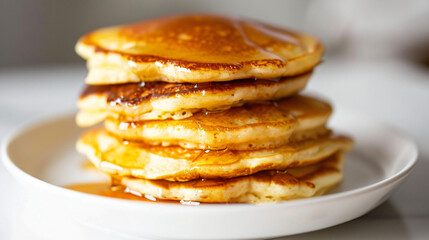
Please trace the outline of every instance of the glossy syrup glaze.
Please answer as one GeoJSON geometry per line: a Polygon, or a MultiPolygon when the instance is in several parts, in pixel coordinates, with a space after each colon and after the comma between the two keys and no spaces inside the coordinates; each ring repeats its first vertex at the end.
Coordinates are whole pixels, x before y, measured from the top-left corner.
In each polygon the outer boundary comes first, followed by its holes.
{"type": "Polygon", "coordinates": [[[277,65],[282,66],[290,59],[304,54],[308,52],[297,33],[260,23],[255,21],[212,15],[189,15],[164,18],[98,30],[88,34],[81,39],[84,44],[94,46],[97,52],[115,52],[127,57],[131,63],[146,62],[157,62],[161,64],[172,63],[181,67],[183,71],[191,71],[195,69],[218,69],[230,70],[242,68],[244,63],[263,65],[277,65]]]}

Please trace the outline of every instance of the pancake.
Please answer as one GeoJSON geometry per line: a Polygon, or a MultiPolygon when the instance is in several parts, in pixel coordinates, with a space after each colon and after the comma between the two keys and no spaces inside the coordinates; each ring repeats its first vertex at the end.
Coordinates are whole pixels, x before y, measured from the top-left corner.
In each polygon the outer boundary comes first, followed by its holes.
{"type": "Polygon", "coordinates": [[[255,203],[272,202],[302,198],[306,198],[323,194],[328,190],[337,185],[341,180],[343,176],[342,169],[343,161],[341,153],[337,153],[318,163],[308,166],[293,168],[288,169],[284,171],[264,171],[248,176],[226,179],[199,179],[186,182],[173,182],[162,180],[149,180],[129,177],[119,178],[114,181],[128,188],[127,190],[137,193],[143,196],[150,196],[159,199],[178,200],[204,202],[219,203],[255,203]]]}
{"type": "Polygon", "coordinates": [[[306,72],[314,68],[320,61],[323,51],[323,47],[317,39],[311,36],[275,27],[255,21],[210,15],[186,15],[169,17],[130,24],[105,28],[94,31],[82,37],[76,45],[76,52],[88,62],[89,73],[86,79],[87,84],[112,84],[147,81],[184,82],[196,83],[251,78],[276,78],[284,76],[292,76],[306,72]]]}
{"type": "Polygon", "coordinates": [[[134,122],[124,122],[109,118],[105,122],[105,127],[107,131],[121,138],[136,141],[143,141],[150,144],[160,144],[164,146],[177,145],[185,148],[198,149],[223,149],[227,148],[231,150],[254,150],[268,148],[274,148],[285,144],[289,141],[294,141],[317,137],[328,134],[329,130],[324,127],[332,111],[329,104],[314,98],[297,95],[277,101],[260,104],[250,104],[218,112],[199,112],[188,118],[179,120],[161,120],[134,122]]]}
{"type": "Polygon", "coordinates": [[[76,119],[79,126],[89,126],[101,121],[108,116],[118,119],[129,121],[164,119],[170,118],[177,119],[181,119],[189,117],[194,113],[203,109],[210,111],[217,111],[227,109],[234,106],[239,106],[249,102],[260,101],[284,98],[297,92],[304,88],[312,73],[307,73],[296,77],[265,80],[261,79],[250,79],[225,82],[201,83],[200,84],[182,83],[175,84],[160,82],[149,82],[125,84],[101,86],[97,86],[89,85],[83,92],[78,102],[80,111],[76,119]]]}
{"type": "Polygon", "coordinates": [[[86,132],[79,140],[77,144],[77,150],[84,155],[99,169],[107,173],[122,176],[131,176],[148,179],[165,179],[171,181],[186,181],[201,178],[229,178],[248,175],[265,170],[283,170],[287,168],[307,165],[317,162],[338,151],[344,151],[350,149],[353,143],[350,138],[338,136],[331,136],[291,143],[287,145],[272,149],[245,151],[236,151],[227,149],[218,151],[210,150],[187,149],[176,146],[170,146],[166,147],[128,141],[123,141],[109,134],[103,129],[97,129],[86,132]]]}

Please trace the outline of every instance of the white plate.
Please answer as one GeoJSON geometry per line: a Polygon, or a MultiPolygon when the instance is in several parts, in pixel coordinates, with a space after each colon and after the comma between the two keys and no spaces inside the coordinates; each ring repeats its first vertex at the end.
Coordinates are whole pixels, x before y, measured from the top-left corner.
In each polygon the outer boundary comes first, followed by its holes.
{"type": "Polygon", "coordinates": [[[74,143],[83,130],[75,126],[73,115],[45,120],[34,123],[13,134],[2,145],[2,158],[9,172],[21,183],[27,194],[26,203],[23,207],[21,219],[25,225],[46,239],[213,239],[247,239],[277,237],[322,229],[354,219],[366,213],[387,199],[391,191],[409,174],[417,159],[417,149],[415,144],[404,135],[363,115],[337,111],[331,122],[335,129],[353,136],[356,142],[355,148],[347,157],[344,181],[339,187],[325,196],[263,205],[234,204],[226,205],[219,204],[198,206],[183,206],[176,204],[140,202],[109,198],[77,192],[59,187],[63,185],[105,180],[105,175],[81,169],[83,157],[75,152],[74,143]]]}

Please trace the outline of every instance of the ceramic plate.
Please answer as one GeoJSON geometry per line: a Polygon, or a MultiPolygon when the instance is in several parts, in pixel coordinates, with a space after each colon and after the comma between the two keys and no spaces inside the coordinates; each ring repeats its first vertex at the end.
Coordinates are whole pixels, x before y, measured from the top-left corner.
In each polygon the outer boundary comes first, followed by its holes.
{"type": "Polygon", "coordinates": [[[356,142],[354,150],[347,155],[344,180],[341,185],[326,195],[318,197],[270,204],[253,205],[245,204],[215,204],[195,206],[185,206],[177,204],[143,202],[109,198],[77,192],[60,187],[65,185],[91,182],[106,181],[107,177],[100,173],[82,168],[83,157],[74,150],[75,140],[84,130],[75,126],[73,114],[60,117],[51,117],[24,127],[12,134],[2,144],[2,159],[9,172],[20,182],[26,193],[26,200],[21,213],[22,222],[36,234],[46,239],[244,239],[270,238],[312,231],[329,227],[354,219],[366,213],[387,199],[392,190],[407,176],[415,164],[417,156],[417,149],[414,143],[401,133],[360,114],[343,111],[337,111],[330,123],[336,131],[352,136],[356,142]]]}

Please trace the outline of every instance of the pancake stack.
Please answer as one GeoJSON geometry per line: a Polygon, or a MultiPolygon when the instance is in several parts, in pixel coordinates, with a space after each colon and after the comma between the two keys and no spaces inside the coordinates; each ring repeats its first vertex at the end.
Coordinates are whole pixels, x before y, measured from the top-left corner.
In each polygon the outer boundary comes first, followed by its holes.
{"type": "Polygon", "coordinates": [[[87,86],[78,102],[80,110],[76,119],[79,126],[87,127],[104,121],[104,127],[87,131],[78,141],[76,149],[84,155],[100,170],[112,176],[112,184],[152,200],[159,199],[219,203],[252,203],[271,202],[316,196],[324,193],[339,183],[342,178],[343,152],[351,149],[353,142],[348,137],[334,135],[326,124],[332,112],[331,106],[322,100],[297,94],[305,87],[314,67],[319,63],[324,50],[319,41],[313,37],[270,26],[259,22],[209,15],[188,15],[165,18],[96,30],[82,37],[76,45],[76,52],[88,61],[89,74],[86,79],[87,86]]]}

